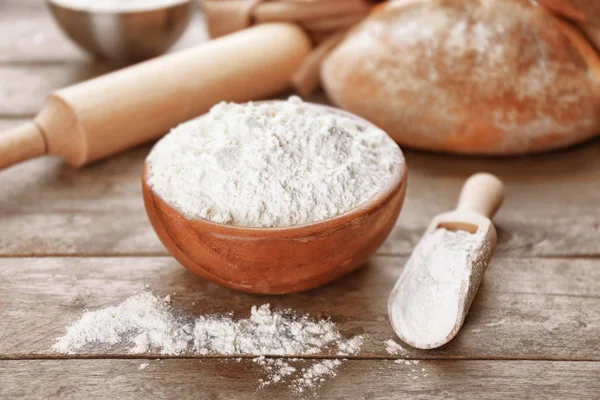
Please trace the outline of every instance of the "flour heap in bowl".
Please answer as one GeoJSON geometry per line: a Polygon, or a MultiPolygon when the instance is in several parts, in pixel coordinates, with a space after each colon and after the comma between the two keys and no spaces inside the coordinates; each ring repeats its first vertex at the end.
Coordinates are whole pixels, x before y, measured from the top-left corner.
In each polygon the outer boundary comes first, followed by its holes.
{"type": "Polygon", "coordinates": [[[148,184],[154,193],[189,219],[205,219],[218,223],[249,227],[285,227],[311,223],[334,217],[361,205],[390,185],[394,174],[404,161],[400,149],[384,131],[365,121],[343,111],[307,103],[292,96],[289,100],[246,104],[222,103],[213,107],[209,113],[175,128],[156,145],[148,157],[148,184]]]}

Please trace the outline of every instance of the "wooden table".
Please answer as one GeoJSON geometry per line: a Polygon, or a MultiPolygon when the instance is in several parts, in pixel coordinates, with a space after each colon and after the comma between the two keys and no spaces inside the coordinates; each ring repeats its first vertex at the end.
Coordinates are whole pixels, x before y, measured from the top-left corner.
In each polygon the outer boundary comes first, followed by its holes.
{"type": "MultiPolygon", "coordinates": [[[[600,398],[600,140],[596,140],[568,150],[529,157],[500,159],[454,157],[405,151],[409,167],[409,188],[403,212],[391,236],[364,268],[331,285],[302,294],[272,297],[245,295],[218,287],[191,275],[167,254],[148,222],[141,197],[140,174],[149,145],[78,170],[70,168],[57,159],[43,157],[0,172],[0,398],[168,398],[172,397],[285,399],[291,396],[285,385],[257,389],[260,374],[249,357],[237,362],[225,356],[203,357],[190,353],[180,357],[159,357],[157,353],[132,356],[125,351],[101,351],[63,358],[49,349],[64,328],[84,310],[118,303],[148,285],[159,295],[173,294],[173,307],[191,315],[232,312],[239,317],[247,316],[251,305],[270,302],[273,308],[291,307],[299,313],[331,316],[345,335],[366,334],[361,352],[342,364],[338,376],[325,382],[315,395],[324,398],[390,399],[395,398],[600,398]],[[419,365],[429,373],[415,380],[410,367],[395,363],[383,342],[394,337],[386,315],[386,299],[407,258],[432,216],[453,207],[462,182],[470,173],[483,170],[498,174],[507,184],[507,199],[496,219],[499,235],[499,247],[461,333],[448,346],[432,351],[409,350],[408,358],[421,360],[419,365]],[[140,363],[150,363],[145,370],[137,370],[140,363]]],[[[39,0],[2,0],[0,7],[0,129],[9,128],[33,116],[50,90],[111,70],[112,66],[93,63],[62,36],[39,0]]],[[[200,15],[178,48],[206,40],[200,15]]]]}

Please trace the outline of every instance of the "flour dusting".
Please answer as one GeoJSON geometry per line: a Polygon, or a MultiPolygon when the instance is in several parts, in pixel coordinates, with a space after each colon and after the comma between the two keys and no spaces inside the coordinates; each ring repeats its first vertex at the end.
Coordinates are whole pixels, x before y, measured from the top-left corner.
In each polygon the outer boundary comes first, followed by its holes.
{"type": "Polygon", "coordinates": [[[364,335],[358,335],[350,339],[339,343],[338,346],[338,350],[337,355],[354,355],[358,353],[361,348],[363,344],[364,339],[364,335]]]}
{"type": "MultiPolygon", "coordinates": [[[[359,353],[364,339],[362,335],[345,338],[331,320],[298,315],[291,310],[271,310],[270,305],[252,306],[248,318],[235,318],[231,315],[204,315],[193,318],[177,315],[171,304],[171,299],[166,300],[146,291],[134,295],[118,305],[87,312],[67,327],[65,334],[56,341],[52,348],[56,353],[73,354],[80,352],[92,353],[102,346],[103,352],[126,345],[130,353],[137,354],[158,352],[163,355],[177,355],[185,353],[204,355],[214,354],[223,355],[244,355],[259,356],[253,360],[267,375],[258,382],[260,387],[283,383],[297,391],[316,389],[325,378],[335,376],[340,360],[298,360],[292,357],[316,354],[346,355],[359,353]],[[290,362],[305,363],[302,368],[293,367],[290,362]],[[264,356],[274,356],[289,357],[272,359],[264,356]]],[[[149,364],[145,363],[138,366],[139,371],[144,370],[149,364]]]]}
{"type": "Polygon", "coordinates": [[[144,291],[127,299],[119,305],[86,312],[68,327],[65,335],[59,338],[53,346],[53,350],[58,353],[71,354],[91,344],[103,344],[111,347],[123,343],[128,344],[130,352],[134,354],[149,352],[151,348],[157,348],[161,354],[170,354],[175,355],[184,352],[188,347],[192,332],[191,326],[175,317],[171,311],[168,302],[144,291]]]}
{"type": "MultiPolygon", "coordinates": [[[[253,359],[253,362],[263,367],[265,372],[267,373],[267,377],[259,380],[259,386],[264,387],[281,382],[283,380],[287,377],[297,372],[296,368],[290,365],[289,360],[281,359],[274,359],[266,358],[263,356],[253,359]]],[[[296,358],[290,361],[298,361],[296,358]]]]}
{"type": "Polygon", "coordinates": [[[390,339],[385,342],[386,348],[387,353],[391,355],[403,355],[407,353],[405,349],[399,344],[393,340],[390,339]]]}
{"type": "Polygon", "coordinates": [[[337,370],[341,364],[341,360],[325,360],[323,361],[312,365],[303,370],[300,377],[294,382],[294,391],[300,393],[307,391],[305,390],[315,389],[323,383],[327,377],[333,377],[337,376],[337,370]]]}
{"type": "Polygon", "coordinates": [[[296,314],[291,310],[272,311],[269,304],[251,307],[249,318],[235,318],[231,315],[204,315],[194,318],[176,316],[169,303],[148,292],[142,292],[129,298],[119,305],[86,312],[68,327],[64,336],[60,337],[52,347],[56,353],[73,354],[93,344],[107,345],[109,349],[117,345],[128,345],[130,353],[137,354],[157,351],[161,354],[175,355],[187,352],[204,355],[209,354],[238,355],[269,355],[284,356],[309,355],[328,351],[332,354],[348,355],[358,352],[362,343],[362,335],[345,339],[333,322],[327,319],[318,320],[296,314]]]}

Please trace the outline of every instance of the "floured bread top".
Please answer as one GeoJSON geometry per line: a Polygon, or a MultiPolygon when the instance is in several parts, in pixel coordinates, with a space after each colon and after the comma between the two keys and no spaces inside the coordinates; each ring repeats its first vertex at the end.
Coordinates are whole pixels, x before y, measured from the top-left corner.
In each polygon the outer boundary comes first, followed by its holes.
{"type": "Polygon", "coordinates": [[[577,31],[560,21],[547,10],[527,0],[398,0],[391,3],[357,27],[325,62],[323,70],[324,85],[336,103],[378,124],[403,145],[437,150],[482,153],[518,153],[555,147],[576,141],[600,130],[600,104],[594,67],[600,64],[591,47],[577,31]]]}

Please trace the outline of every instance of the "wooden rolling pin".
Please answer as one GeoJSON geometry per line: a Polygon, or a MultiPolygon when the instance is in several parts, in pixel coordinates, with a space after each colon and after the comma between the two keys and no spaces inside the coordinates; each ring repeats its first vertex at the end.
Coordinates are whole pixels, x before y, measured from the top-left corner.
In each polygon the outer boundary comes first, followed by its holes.
{"type": "Polygon", "coordinates": [[[161,57],[56,91],[48,97],[40,112],[34,120],[0,135],[0,169],[28,159],[47,154],[60,155],[72,165],[77,166],[111,155],[161,136],[177,124],[204,113],[220,101],[244,102],[276,94],[290,86],[292,77],[311,50],[310,41],[302,30],[293,24],[275,23],[261,25],[214,40],[188,50],[161,57]]]}

